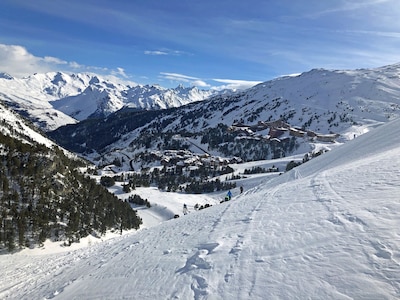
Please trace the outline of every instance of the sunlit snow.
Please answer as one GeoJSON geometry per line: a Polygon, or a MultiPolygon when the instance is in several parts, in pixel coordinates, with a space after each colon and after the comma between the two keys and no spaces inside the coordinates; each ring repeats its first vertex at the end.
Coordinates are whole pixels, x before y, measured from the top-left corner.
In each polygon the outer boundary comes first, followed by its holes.
{"type": "MultiPolygon", "coordinates": [[[[163,193],[147,190],[148,196],[158,197],[157,203],[172,213],[178,210],[181,218],[163,221],[166,215],[153,210],[153,219],[148,222],[146,228],[100,242],[93,241],[81,248],[55,253],[50,246],[35,251],[25,250],[16,254],[0,256],[1,279],[0,284],[0,298],[5,299],[262,299],[396,299],[400,297],[400,150],[399,119],[370,131],[280,176],[263,175],[249,176],[240,182],[245,188],[242,195],[237,189],[233,190],[234,197],[230,202],[219,203],[224,194],[206,195],[194,195],[163,193]],[[190,205],[190,213],[184,216],[180,213],[183,202],[190,204],[201,201],[212,203],[212,207],[195,212],[190,205]]],[[[145,196],[146,191],[138,191],[145,196]]]]}

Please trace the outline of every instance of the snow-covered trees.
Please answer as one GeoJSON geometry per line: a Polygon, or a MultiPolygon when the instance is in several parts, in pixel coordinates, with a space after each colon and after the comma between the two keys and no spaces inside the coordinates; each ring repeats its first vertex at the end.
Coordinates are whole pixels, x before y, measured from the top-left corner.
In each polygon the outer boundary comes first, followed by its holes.
{"type": "Polygon", "coordinates": [[[0,133],[0,203],[0,248],[5,248],[11,251],[17,248],[29,247],[42,244],[48,237],[54,240],[65,240],[68,244],[76,241],[94,231],[104,232],[105,230],[114,228],[123,229],[138,228],[142,221],[131,208],[129,204],[121,201],[93,180],[79,172],[76,168],[83,163],[70,159],[61,151],[55,148],[51,149],[36,143],[28,144],[0,133]]]}

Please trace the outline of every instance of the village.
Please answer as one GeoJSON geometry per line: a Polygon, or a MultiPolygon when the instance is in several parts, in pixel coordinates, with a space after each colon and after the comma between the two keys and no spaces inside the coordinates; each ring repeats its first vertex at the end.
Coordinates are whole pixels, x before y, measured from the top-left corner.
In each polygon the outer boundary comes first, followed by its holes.
{"type": "MultiPolygon", "coordinates": [[[[167,174],[180,174],[184,171],[189,171],[201,168],[209,172],[230,173],[225,170],[231,164],[235,164],[244,163],[241,157],[223,157],[212,155],[208,151],[185,138],[177,134],[172,139],[184,141],[198,149],[200,149],[200,153],[195,153],[188,149],[172,150],[166,150],[162,151],[158,150],[151,151],[149,159],[152,161],[159,161],[167,174]]],[[[269,122],[260,121],[254,125],[247,125],[241,122],[235,123],[228,128],[228,132],[234,132],[238,134],[234,140],[251,139],[268,143],[280,143],[291,137],[306,139],[310,141],[314,141],[326,143],[334,143],[340,135],[335,133],[324,134],[315,132],[311,130],[304,130],[300,128],[293,127],[289,124],[281,120],[269,122]]]]}
{"type": "Polygon", "coordinates": [[[333,143],[340,135],[335,133],[325,134],[317,133],[311,130],[304,130],[300,128],[293,127],[289,124],[281,120],[275,120],[277,121],[268,122],[260,121],[254,125],[247,125],[242,122],[234,123],[228,130],[241,133],[239,138],[251,138],[259,140],[271,141],[275,141],[280,142],[282,137],[287,138],[290,136],[302,138],[306,138],[313,141],[325,142],[329,142],[333,143]],[[263,135],[257,132],[265,131],[269,131],[267,135],[263,135]]]}

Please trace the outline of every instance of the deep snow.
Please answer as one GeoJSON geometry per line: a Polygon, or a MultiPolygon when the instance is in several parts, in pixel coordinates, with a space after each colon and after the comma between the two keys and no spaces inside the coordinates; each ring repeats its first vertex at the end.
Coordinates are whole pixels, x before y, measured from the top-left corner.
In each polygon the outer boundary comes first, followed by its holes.
{"type": "MultiPolygon", "coordinates": [[[[47,249],[0,256],[2,275],[0,282],[0,298],[9,299],[261,299],[396,299],[400,297],[400,198],[400,137],[398,130],[400,123],[400,118],[373,130],[280,176],[262,175],[249,176],[241,181],[246,190],[240,195],[235,189],[233,201],[218,204],[221,195],[198,195],[197,201],[215,201],[212,207],[155,225],[133,232],[79,249],[53,253],[47,249]]],[[[166,200],[174,194],[157,194],[166,200]]],[[[149,195],[155,191],[148,190],[149,195]]]]}

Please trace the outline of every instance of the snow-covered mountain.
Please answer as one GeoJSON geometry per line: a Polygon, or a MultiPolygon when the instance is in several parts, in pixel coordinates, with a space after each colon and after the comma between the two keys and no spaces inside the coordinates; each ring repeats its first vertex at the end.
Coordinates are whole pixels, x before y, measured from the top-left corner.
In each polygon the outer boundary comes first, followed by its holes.
{"type": "MultiPolygon", "coordinates": [[[[17,254],[0,256],[1,269],[6,276],[0,282],[0,298],[13,299],[259,299],[398,299],[400,295],[400,243],[398,229],[400,225],[400,136],[398,132],[400,118],[373,130],[280,176],[269,174],[249,175],[237,181],[246,188],[241,195],[238,189],[232,190],[234,197],[232,201],[221,203],[200,211],[194,211],[183,217],[165,222],[160,225],[98,244],[91,242],[87,248],[55,254],[43,249],[35,254],[26,251],[17,254]]],[[[185,200],[181,194],[160,192],[157,197],[159,205],[180,199],[179,208],[185,200]]],[[[222,194],[210,194],[216,199],[221,199],[222,194]]],[[[198,195],[198,201],[204,201],[205,195],[198,195]]]]}
{"type": "Polygon", "coordinates": [[[17,139],[27,144],[36,143],[44,145],[49,148],[56,146],[56,144],[41,133],[37,129],[33,124],[30,124],[18,114],[11,110],[0,101],[0,119],[1,123],[0,128],[0,133],[7,136],[17,139]]]}
{"type": "MultiPolygon", "coordinates": [[[[125,161],[125,167],[130,168],[134,161],[139,166],[145,164],[142,153],[153,151],[163,151],[179,147],[198,152],[223,156],[236,156],[246,161],[274,158],[313,151],[315,139],[306,131],[322,135],[335,134],[340,136],[335,140],[342,143],[362,134],[380,124],[394,119],[400,115],[400,64],[373,69],[334,71],[315,69],[297,76],[283,77],[260,84],[244,91],[212,97],[203,101],[160,112],[142,112],[122,110],[111,115],[106,119],[93,122],[82,122],[78,124],[60,128],[50,134],[65,147],[82,153],[91,154],[87,158],[110,162],[117,158],[125,161]],[[283,121],[294,129],[288,130],[276,140],[272,134],[270,123],[278,120],[283,121]],[[303,132],[295,136],[295,129],[299,129],[303,132]],[[242,130],[232,131],[233,125],[242,130]]],[[[280,131],[284,128],[273,128],[280,131]]]]}
{"type": "Polygon", "coordinates": [[[92,116],[105,116],[120,109],[125,106],[141,109],[162,109],[179,106],[196,101],[202,100],[216,94],[216,91],[206,90],[200,90],[195,87],[186,88],[182,86],[172,89],[163,88],[157,85],[136,85],[105,79],[98,75],[85,73],[71,74],[56,72],[41,74],[36,74],[20,79],[16,78],[4,73],[0,73],[0,98],[20,112],[24,114],[44,130],[53,130],[61,125],[72,124],[92,116]]]}

